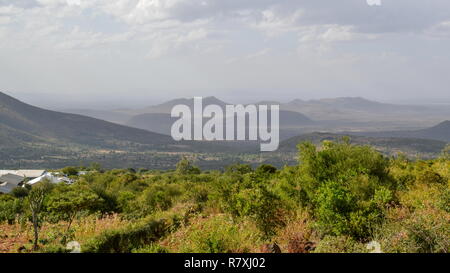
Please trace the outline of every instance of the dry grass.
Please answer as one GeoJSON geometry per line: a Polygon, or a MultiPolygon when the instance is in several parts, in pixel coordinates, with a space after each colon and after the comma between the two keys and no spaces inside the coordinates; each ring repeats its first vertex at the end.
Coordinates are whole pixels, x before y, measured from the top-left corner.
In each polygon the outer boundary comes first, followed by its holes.
{"type": "Polygon", "coordinates": [[[313,242],[317,241],[316,235],[313,231],[311,227],[310,218],[309,214],[305,211],[299,210],[292,214],[286,222],[286,226],[282,229],[278,231],[276,236],[271,240],[278,245],[283,253],[289,253],[289,243],[293,240],[304,239],[305,241],[309,241],[313,242]]]}
{"type": "MultiPolygon", "coordinates": [[[[27,223],[23,225],[17,223],[12,225],[4,224],[0,224],[0,253],[31,252],[31,243],[33,239],[33,232],[31,224],[27,223]]],[[[82,245],[88,240],[106,230],[114,229],[129,224],[129,222],[122,219],[117,215],[113,215],[101,218],[98,218],[91,216],[75,220],[72,226],[74,233],[73,240],[77,241],[82,245]]],[[[64,233],[67,223],[63,222],[60,222],[56,224],[44,223],[40,231],[40,240],[51,243],[56,242],[57,243],[64,233]]]]}

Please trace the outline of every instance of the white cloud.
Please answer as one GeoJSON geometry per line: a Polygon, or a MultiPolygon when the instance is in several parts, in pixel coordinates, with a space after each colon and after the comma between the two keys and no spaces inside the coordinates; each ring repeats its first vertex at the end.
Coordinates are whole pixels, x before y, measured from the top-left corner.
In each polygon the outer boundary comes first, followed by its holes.
{"type": "MultiPolygon", "coordinates": [[[[11,60],[12,66],[32,66],[31,61],[40,59],[42,52],[48,52],[48,57],[54,61],[53,68],[79,62],[86,66],[93,66],[106,75],[102,82],[85,81],[101,88],[110,82],[112,89],[119,85],[134,85],[138,82],[144,88],[182,89],[187,87],[211,89],[218,85],[230,88],[252,88],[251,79],[256,78],[252,87],[278,86],[296,89],[300,87],[324,89],[352,85],[342,77],[356,70],[362,74],[364,63],[373,65],[372,57],[388,49],[393,52],[390,63],[406,67],[403,56],[413,59],[433,53],[435,59],[448,54],[443,45],[421,47],[420,43],[431,37],[442,42],[450,37],[450,1],[442,0],[385,0],[381,7],[369,7],[365,0],[341,1],[317,0],[312,1],[286,0],[14,0],[0,0],[0,55],[17,60],[11,60]],[[149,81],[146,73],[135,72],[136,66],[160,76],[149,81]],[[325,67],[330,71],[339,70],[340,77],[324,75],[320,67],[325,67]],[[115,59],[129,62],[126,71],[123,64],[112,65],[115,59]],[[117,83],[121,73],[125,73],[124,83],[117,83]],[[330,76],[329,82],[320,80],[320,76],[330,76]],[[114,77],[109,77],[110,71],[114,71],[114,77]],[[23,56],[24,61],[13,56],[23,56]]],[[[47,70],[44,63],[29,86],[43,78],[47,70]]],[[[374,66],[383,67],[377,61],[374,66]]]]}
{"type": "Polygon", "coordinates": [[[450,21],[444,21],[433,26],[426,30],[425,33],[430,36],[436,38],[450,38],[450,21]]]}

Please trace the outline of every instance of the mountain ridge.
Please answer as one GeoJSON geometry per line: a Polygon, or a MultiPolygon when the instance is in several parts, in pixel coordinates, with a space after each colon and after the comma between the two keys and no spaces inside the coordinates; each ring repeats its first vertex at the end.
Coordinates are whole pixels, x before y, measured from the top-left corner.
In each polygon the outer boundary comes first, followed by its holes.
{"type": "Polygon", "coordinates": [[[0,91],[0,123],[3,127],[3,131],[16,132],[14,133],[24,136],[28,134],[40,139],[44,138],[51,142],[71,142],[84,145],[114,146],[131,142],[146,145],[172,144],[173,140],[167,136],[117,124],[85,116],[75,114],[71,114],[48,110],[33,106],[20,101],[0,91]]]}
{"type": "Polygon", "coordinates": [[[443,141],[450,142],[450,120],[446,120],[434,126],[418,130],[400,131],[388,131],[370,132],[366,132],[350,133],[356,135],[362,135],[372,137],[408,137],[424,139],[430,139],[443,141]]]}

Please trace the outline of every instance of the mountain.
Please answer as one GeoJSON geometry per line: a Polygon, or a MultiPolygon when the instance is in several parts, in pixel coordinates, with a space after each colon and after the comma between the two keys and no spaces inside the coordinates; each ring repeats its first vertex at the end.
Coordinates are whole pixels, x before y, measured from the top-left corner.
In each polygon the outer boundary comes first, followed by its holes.
{"type": "MultiPolygon", "coordinates": [[[[298,113],[309,119],[314,120],[314,124],[311,123],[307,125],[303,122],[300,126],[306,126],[311,127],[298,129],[299,125],[295,124],[288,129],[284,128],[282,132],[283,137],[290,137],[304,133],[318,131],[340,132],[345,131],[379,131],[414,130],[426,127],[446,119],[450,116],[450,108],[442,105],[402,105],[378,102],[359,97],[342,97],[313,100],[306,100],[296,99],[286,103],[269,100],[257,102],[256,105],[278,104],[281,111],[298,113]]],[[[84,115],[116,123],[122,124],[166,134],[168,133],[167,126],[146,122],[145,119],[158,121],[163,117],[159,115],[153,116],[146,114],[169,114],[174,106],[180,104],[193,106],[193,98],[179,98],[160,104],[140,109],[116,110],[107,111],[95,110],[73,109],[66,112],[84,115]]],[[[203,106],[214,104],[224,107],[227,103],[215,97],[204,97],[203,106]]],[[[302,122],[299,116],[299,120],[295,123],[302,122]]],[[[287,124],[292,122],[283,122],[287,124]]]]}
{"type": "Polygon", "coordinates": [[[141,114],[134,116],[128,120],[125,124],[128,126],[142,129],[147,130],[152,129],[153,131],[161,134],[170,135],[172,123],[179,118],[172,118],[170,114],[164,113],[144,113],[146,114],[141,114]]]}
{"type": "MultiPolygon", "coordinates": [[[[146,113],[144,114],[136,115],[126,122],[125,125],[146,130],[151,130],[151,131],[163,134],[170,135],[171,128],[172,124],[179,118],[172,118],[170,114],[164,113],[146,113]]],[[[313,125],[315,123],[311,119],[304,115],[300,113],[288,111],[280,111],[279,115],[280,119],[280,134],[282,139],[294,135],[298,135],[302,128],[302,127],[307,126],[313,125]]],[[[204,119],[205,123],[208,119],[204,119]]]]}
{"type": "Polygon", "coordinates": [[[74,114],[86,116],[119,124],[124,124],[133,116],[129,114],[120,110],[102,110],[80,109],[62,109],[61,112],[74,114]]]}
{"type": "Polygon", "coordinates": [[[450,111],[449,107],[433,105],[434,106],[424,105],[401,105],[377,102],[358,97],[344,97],[339,98],[312,100],[307,101],[298,99],[280,105],[281,109],[288,111],[293,111],[302,113],[317,121],[327,121],[331,120],[336,121],[367,122],[379,122],[394,123],[400,127],[404,128],[411,127],[420,127],[426,124],[434,123],[447,117],[450,116],[450,111]]]}
{"type": "Polygon", "coordinates": [[[70,114],[47,110],[32,106],[22,102],[12,97],[0,92],[0,146],[8,146],[24,142],[41,143],[64,143],[113,148],[122,147],[127,147],[132,144],[152,146],[158,147],[161,145],[173,144],[173,140],[167,136],[139,129],[124,126],[89,117],[74,114],[70,114]]]}
{"type": "Polygon", "coordinates": [[[425,138],[441,140],[445,141],[450,142],[450,120],[447,120],[437,125],[430,128],[425,129],[417,131],[418,136],[422,137],[420,138],[425,138]]]}
{"type": "MultiPolygon", "coordinates": [[[[170,114],[173,107],[180,104],[189,106],[192,110],[193,106],[193,98],[187,99],[189,98],[178,98],[180,99],[175,99],[158,105],[152,106],[146,108],[134,110],[129,111],[128,113],[133,115],[153,113],[163,113],[170,114]]],[[[216,105],[223,107],[228,103],[222,101],[217,98],[213,96],[209,97],[207,97],[203,98],[203,107],[213,104],[216,105]]]]}
{"type": "Polygon", "coordinates": [[[176,142],[169,136],[148,131],[116,124],[93,118],[80,115],[47,110],[29,105],[3,93],[0,93],[0,169],[35,168],[53,169],[68,166],[80,165],[87,166],[95,162],[106,168],[129,168],[172,169],[183,155],[195,153],[202,158],[202,166],[214,167],[223,166],[224,162],[231,164],[236,160],[236,154],[257,150],[258,142],[228,141],[221,142],[213,141],[186,141],[176,142]],[[213,156],[217,153],[226,153],[225,157],[213,156]]]}
{"type": "Polygon", "coordinates": [[[419,130],[397,131],[391,131],[369,132],[363,132],[353,133],[351,134],[377,137],[394,137],[411,138],[430,139],[443,141],[450,142],[450,121],[448,120],[436,125],[432,127],[419,130]]]}
{"type": "Polygon", "coordinates": [[[400,152],[412,157],[419,156],[431,158],[437,156],[445,147],[447,143],[442,141],[426,139],[406,138],[382,137],[375,137],[359,136],[344,134],[318,133],[311,133],[294,137],[281,142],[277,152],[286,153],[292,153],[297,152],[297,144],[306,141],[311,142],[317,145],[326,140],[331,141],[340,141],[343,137],[348,136],[352,144],[363,145],[369,145],[381,152],[387,155],[394,155],[400,152]]]}

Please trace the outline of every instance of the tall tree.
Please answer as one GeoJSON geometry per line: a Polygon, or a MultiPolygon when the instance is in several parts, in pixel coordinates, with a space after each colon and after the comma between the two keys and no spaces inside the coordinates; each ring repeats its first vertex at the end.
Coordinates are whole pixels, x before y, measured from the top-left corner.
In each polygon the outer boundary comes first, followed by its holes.
{"type": "Polygon", "coordinates": [[[38,185],[31,190],[28,196],[29,205],[32,215],[32,219],[34,234],[34,239],[33,250],[37,250],[38,248],[39,230],[39,220],[40,222],[39,216],[42,209],[42,208],[46,193],[46,190],[44,186],[38,185]]]}

